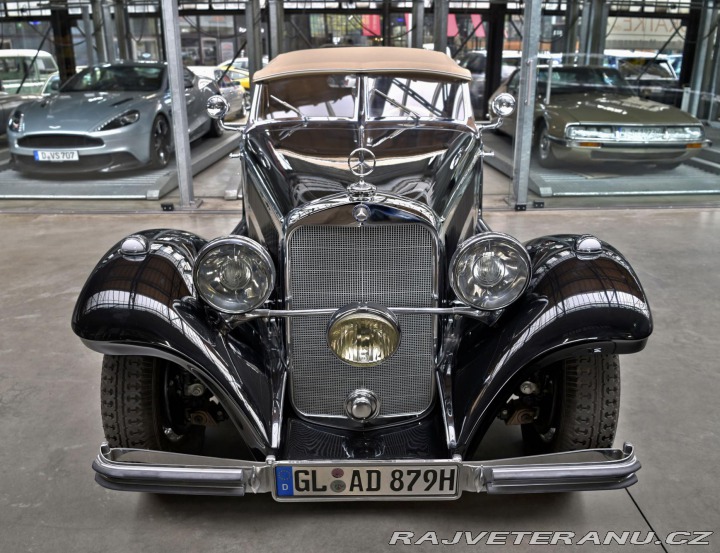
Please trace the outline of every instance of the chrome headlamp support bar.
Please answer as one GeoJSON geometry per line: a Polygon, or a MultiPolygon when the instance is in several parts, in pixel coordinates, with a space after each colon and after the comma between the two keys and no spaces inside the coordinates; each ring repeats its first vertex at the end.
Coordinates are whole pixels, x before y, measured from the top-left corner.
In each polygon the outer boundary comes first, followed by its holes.
{"type": "MultiPolygon", "coordinates": [[[[387,307],[386,309],[394,315],[420,314],[464,316],[491,323],[499,317],[500,311],[484,311],[468,307],[450,307],[446,308],[424,307],[417,308],[413,307],[387,307]]],[[[235,322],[239,323],[258,318],[281,318],[326,316],[335,314],[339,309],[333,308],[322,308],[320,309],[304,309],[292,310],[270,309],[256,309],[245,313],[232,315],[227,317],[228,322],[235,322]]]]}

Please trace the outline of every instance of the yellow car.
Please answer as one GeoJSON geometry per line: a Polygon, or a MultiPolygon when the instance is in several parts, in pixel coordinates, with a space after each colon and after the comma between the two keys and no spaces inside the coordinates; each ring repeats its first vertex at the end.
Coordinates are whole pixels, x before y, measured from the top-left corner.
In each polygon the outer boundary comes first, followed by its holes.
{"type": "Polygon", "coordinates": [[[241,70],[227,65],[220,65],[216,67],[224,71],[227,69],[227,73],[230,78],[235,82],[239,84],[247,90],[250,90],[250,79],[249,72],[245,70],[241,70]]]}
{"type": "Polygon", "coordinates": [[[249,112],[251,105],[250,82],[250,78],[249,71],[232,66],[226,63],[217,66],[216,69],[222,70],[235,83],[239,84],[246,92],[244,96],[244,108],[245,114],[249,112]]]}

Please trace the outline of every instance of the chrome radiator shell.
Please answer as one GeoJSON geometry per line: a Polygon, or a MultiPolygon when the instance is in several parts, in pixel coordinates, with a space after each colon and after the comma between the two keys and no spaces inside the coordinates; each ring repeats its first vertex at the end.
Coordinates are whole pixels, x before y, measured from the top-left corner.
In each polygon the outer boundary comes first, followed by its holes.
{"type": "MultiPolygon", "coordinates": [[[[404,200],[386,201],[381,204],[367,203],[372,216],[361,224],[353,218],[352,211],[357,202],[349,202],[345,196],[323,209],[310,209],[290,215],[284,248],[286,301],[288,309],[340,308],[352,302],[373,302],[390,307],[438,307],[440,258],[442,253],[433,213],[404,200]]],[[[399,319],[402,337],[400,346],[393,356],[375,367],[359,368],[345,364],[336,357],[327,345],[327,326],[330,316],[290,318],[287,322],[291,399],[294,407],[303,416],[314,419],[329,419],[328,423],[343,426],[356,425],[345,416],[344,401],[348,394],[358,388],[369,389],[379,396],[382,406],[381,411],[371,424],[384,424],[410,416],[420,415],[431,407],[435,391],[435,361],[438,342],[438,316],[425,314],[403,314],[399,319]]]]}

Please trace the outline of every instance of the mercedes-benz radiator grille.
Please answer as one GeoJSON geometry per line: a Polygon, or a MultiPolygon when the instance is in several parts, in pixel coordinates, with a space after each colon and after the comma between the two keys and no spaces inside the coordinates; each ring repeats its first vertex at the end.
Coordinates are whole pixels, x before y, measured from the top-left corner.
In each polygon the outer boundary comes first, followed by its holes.
{"type": "MultiPolygon", "coordinates": [[[[352,226],[304,226],[292,231],[287,246],[289,279],[287,283],[292,309],[339,308],[353,302],[373,302],[389,307],[430,307],[435,305],[436,246],[430,229],[419,223],[352,226]]],[[[289,319],[292,399],[295,407],[307,416],[345,417],[344,402],[349,393],[360,388],[372,390],[381,401],[380,418],[422,413],[432,402],[436,319],[431,315],[400,315],[398,319],[401,330],[401,343],[394,355],[375,367],[359,368],[342,363],[329,349],[326,339],[326,331],[330,316],[297,317],[289,319]]]]}

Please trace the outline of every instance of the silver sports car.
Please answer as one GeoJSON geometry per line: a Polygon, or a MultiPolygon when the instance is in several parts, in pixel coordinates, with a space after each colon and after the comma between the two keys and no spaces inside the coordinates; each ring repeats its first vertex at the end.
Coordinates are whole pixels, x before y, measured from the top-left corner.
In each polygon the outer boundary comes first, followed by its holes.
{"type": "MultiPolygon", "coordinates": [[[[56,94],[23,105],[14,110],[8,122],[8,142],[15,168],[26,171],[51,173],[64,172],[109,171],[149,165],[155,169],[167,166],[173,147],[171,124],[171,101],[165,63],[121,62],[92,66],[84,69],[67,81],[56,94]]],[[[206,114],[206,100],[219,92],[216,85],[207,79],[200,79],[189,70],[184,69],[185,99],[191,141],[204,135],[219,136],[223,128],[206,114]]]]}

